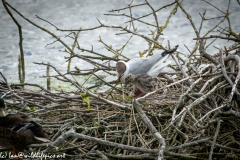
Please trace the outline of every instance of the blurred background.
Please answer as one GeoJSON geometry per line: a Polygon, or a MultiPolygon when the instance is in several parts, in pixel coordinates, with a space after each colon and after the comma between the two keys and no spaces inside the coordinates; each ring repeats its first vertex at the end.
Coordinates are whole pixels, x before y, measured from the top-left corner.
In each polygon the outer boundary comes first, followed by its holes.
{"type": "MultiPolygon", "coordinates": [[[[7,0],[7,2],[29,19],[40,26],[45,28],[54,33],[70,46],[73,44],[73,39],[65,36],[70,33],[57,31],[53,26],[37,18],[36,15],[52,23],[61,29],[78,29],[81,27],[84,29],[99,26],[98,18],[103,24],[116,26],[118,25],[125,26],[130,24],[125,22],[131,20],[123,16],[107,16],[103,14],[109,13],[130,14],[128,9],[117,12],[109,12],[110,10],[123,8],[128,6],[131,1],[127,0],[90,0],[86,1],[82,0],[57,0],[7,0]]],[[[33,83],[38,83],[45,86],[45,78],[39,78],[43,75],[46,75],[46,67],[44,66],[33,64],[33,62],[48,62],[54,66],[64,74],[67,70],[67,63],[65,57],[69,57],[68,53],[63,52],[64,46],[58,42],[52,43],[56,40],[48,34],[37,28],[22,18],[12,10],[10,9],[14,16],[22,27],[23,37],[23,46],[25,57],[26,78],[24,82],[33,83]]],[[[19,82],[18,73],[19,38],[18,29],[16,25],[6,11],[1,2],[0,5],[0,71],[5,75],[9,82],[19,82]]],[[[177,13],[171,18],[167,28],[164,30],[159,42],[166,46],[169,39],[171,47],[179,45],[178,51],[186,54],[190,54],[185,45],[191,50],[194,48],[196,35],[189,21],[179,7],[177,13]]],[[[103,28],[93,30],[81,32],[78,40],[81,47],[91,50],[92,46],[94,51],[107,56],[114,56],[114,54],[108,51],[103,44],[98,41],[100,37],[106,44],[111,45],[115,49],[121,48],[132,34],[125,34],[115,35],[120,32],[119,29],[103,28]]],[[[182,3],[184,8],[192,17],[192,18],[198,30],[201,22],[200,12],[202,14],[206,10],[205,18],[215,18],[211,20],[204,21],[201,33],[201,37],[221,21],[224,17],[218,17],[224,15],[221,11],[226,12],[228,5],[228,1],[224,0],[212,0],[211,3],[219,9],[217,9],[203,1],[197,0],[184,0],[182,3]]],[[[148,44],[142,37],[134,36],[129,43],[123,52],[123,54],[130,58],[139,56],[139,52],[141,52],[148,48],[148,44]]],[[[240,25],[239,21],[240,9],[239,3],[235,0],[232,0],[229,7],[231,24],[234,32],[239,33],[240,25]]],[[[165,9],[160,10],[157,14],[160,26],[165,24],[167,18],[175,5],[173,5],[165,9]]],[[[137,18],[153,11],[147,6],[139,6],[132,9],[133,18],[137,18]]],[[[138,32],[151,38],[150,31],[155,28],[136,22],[135,26],[138,32]]],[[[81,59],[75,58],[72,61],[71,70],[76,66],[81,69],[88,69],[93,67],[81,59]]],[[[173,2],[169,0],[162,1],[156,0],[147,1],[156,9],[173,2]]],[[[153,15],[141,19],[147,22],[155,24],[153,15]]],[[[226,41],[218,41],[212,45],[221,47],[225,45],[227,46],[226,41]]],[[[214,54],[218,51],[210,46],[207,51],[210,54],[214,54]]],[[[81,54],[92,55],[89,53],[80,51],[75,48],[75,53],[81,54]]],[[[132,5],[144,3],[146,1],[139,0],[133,1],[132,5]]],[[[219,25],[223,28],[228,27],[227,21],[219,25]]],[[[110,80],[116,79],[116,77],[106,77],[110,80]]],[[[51,76],[56,73],[51,69],[51,76]]],[[[110,63],[113,67],[115,62],[110,63]]],[[[216,28],[215,31],[222,29],[216,28]]],[[[217,31],[216,35],[220,34],[217,31]]]]}

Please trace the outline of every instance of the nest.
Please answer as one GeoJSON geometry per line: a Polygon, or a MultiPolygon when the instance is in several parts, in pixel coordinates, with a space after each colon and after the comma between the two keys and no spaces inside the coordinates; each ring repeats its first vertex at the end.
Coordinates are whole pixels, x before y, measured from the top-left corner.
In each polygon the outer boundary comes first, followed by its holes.
{"type": "MultiPolygon", "coordinates": [[[[52,143],[42,150],[47,153],[65,153],[67,157],[85,159],[92,159],[104,157],[108,157],[120,159],[154,159],[162,148],[165,158],[171,157],[194,158],[207,158],[211,152],[214,157],[239,157],[240,125],[240,114],[239,109],[240,99],[238,95],[240,73],[239,68],[240,60],[238,55],[229,55],[224,58],[221,51],[215,57],[219,64],[214,66],[210,61],[199,70],[202,57],[197,58],[194,66],[186,63],[186,66],[192,66],[187,72],[187,77],[181,74],[172,81],[161,75],[159,77],[160,84],[159,90],[134,100],[130,98],[127,100],[127,95],[131,94],[127,88],[112,90],[101,93],[94,93],[89,91],[59,72],[58,76],[67,81],[79,89],[78,92],[51,92],[36,84],[8,84],[6,79],[2,76],[6,81],[0,85],[0,91],[6,94],[6,99],[11,99],[12,103],[7,106],[23,106],[17,110],[29,107],[28,114],[41,119],[44,128],[50,135],[52,143]],[[22,87],[33,86],[41,90],[37,92],[22,87]]],[[[176,71],[180,71],[183,65],[175,67],[176,71]]]]}
{"type": "MultiPolygon", "coordinates": [[[[40,118],[43,128],[47,131],[52,142],[47,144],[29,145],[30,150],[41,151],[46,154],[58,154],[64,156],[56,158],[85,159],[162,159],[197,159],[213,158],[218,159],[236,159],[240,157],[240,105],[240,87],[239,83],[240,73],[240,39],[231,29],[223,36],[200,37],[191,19],[180,3],[176,1],[170,5],[176,5],[170,14],[169,19],[178,7],[186,14],[196,33],[197,41],[195,48],[187,58],[182,58],[181,53],[177,52],[172,56],[174,63],[171,67],[174,72],[161,73],[158,77],[160,89],[137,99],[132,99],[130,88],[118,84],[114,81],[108,82],[95,73],[101,70],[112,76],[115,72],[115,67],[109,65],[105,62],[124,60],[128,59],[121,54],[119,50],[115,50],[100,39],[100,43],[104,44],[109,51],[115,53],[116,57],[109,57],[83,48],[76,42],[80,31],[92,30],[98,28],[117,28],[124,32],[144,38],[149,44],[149,48],[140,55],[150,56],[155,49],[166,49],[156,41],[163,30],[156,20],[157,32],[152,39],[121,26],[111,26],[105,25],[99,21],[100,26],[90,29],[81,29],[76,31],[74,45],[79,49],[99,56],[95,57],[77,54],[53,33],[50,34],[65,47],[71,57],[67,57],[70,66],[72,58],[77,57],[97,67],[84,73],[78,68],[74,71],[69,71],[63,74],[50,64],[44,63],[35,63],[55,70],[57,74],[53,76],[48,75],[44,78],[54,78],[75,87],[75,91],[66,91],[62,90],[50,91],[50,87],[45,88],[37,84],[23,83],[11,85],[1,72],[3,81],[0,85],[0,92],[8,103],[8,108],[29,114],[30,116],[40,118]],[[211,38],[222,39],[232,42],[231,47],[218,48],[218,54],[210,54],[206,52],[206,40],[211,38]],[[73,79],[68,75],[94,75],[100,83],[88,88],[73,79]],[[99,86],[108,86],[105,92],[97,92],[99,86]],[[118,58],[122,56],[126,59],[118,58]]],[[[152,7],[147,1],[142,5],[152,7]]],[[[152,14],[157,21],[157,16],[154,10],[152,14]]],[[[50,33],[44,28],[34,25],[44,31],[50,33]]],[[[134,21],[132,15],[130,15],[132,24],[134,21]]],[[[34,23],[20,15],[29,22],[34,23]]],[[[224,28],[221,33],[226,32],[224,28]]],[[[230,21],[227,16],[230,28],[230,21]]],[[[55,27],[60,31],[65,31],[55,27]]],[[[111,11],[125,10],[123,9],[111,11]]]]}

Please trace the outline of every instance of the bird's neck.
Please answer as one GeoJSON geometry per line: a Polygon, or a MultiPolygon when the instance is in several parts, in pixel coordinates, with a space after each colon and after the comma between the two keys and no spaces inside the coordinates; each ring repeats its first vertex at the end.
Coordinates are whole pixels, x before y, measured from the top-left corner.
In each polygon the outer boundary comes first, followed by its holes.
{"type": "Polygon", "coordinates": [[[0,117],[5,117],[6,115],[4,110],[2,109],[0,109],[0,117]]]}
{"type": "Polygon", "coordinates": [[[126,68],[126,69],[121,78],[122,79],[120,79],[123,84],[125,84],[125,80],[127,76],[129,73],[129,65],[126,63],[125,62],[126,68]]]}

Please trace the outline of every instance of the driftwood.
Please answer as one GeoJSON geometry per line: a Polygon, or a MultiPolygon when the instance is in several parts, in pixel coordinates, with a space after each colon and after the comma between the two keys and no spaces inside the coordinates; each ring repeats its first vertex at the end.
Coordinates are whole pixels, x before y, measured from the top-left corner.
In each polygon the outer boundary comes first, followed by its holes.
{"type": "MultiPolygon", "coordinates": [[[[65,153],[67,158],[78,159],[171,159],[187,158],[192,159],[235,158],[240,157],[240,110],[239,106],[240,102],[239,93],[240,63],[239,52],[240,54],[239,36],[232,31],[227,11],[220,22],[227,21],[229,24],[229,29],[222,29],[220,35],[211,35],[213,30],[221,24],[221,22],[201,38],[200,36],[202,24],[198,30],[189,15],[178,0],[155,11],[149,2],[137,5],[130,5],[123,9],[110,10],[116,12],[123,10],[130,10],[130,14],[106,14],[110,16],[126,16],[130,18],[131,27],[115,26],[108,26],[99,21],[99,26],[92,28],[73,30],[64,30],[37,16],[37,17],[53,26],[58,30],[72,34],[75,40],[74,45],[81,51],[90,52],[91,56],[78,54],[53,33],[29,20],[4,0],[2,0],[5,8],[9,7],[28,22],[52,36],[65,47],[65,52],[69,53],[69,57],[65,57],[71,65],[71,58],[80,58],[96,67],[85,72],[78,69],[64,73],[59,72],[55,67],[48,63],[36,62],[37,65],[43,65],[56,71],[56,75],[47,74],[46,78],[56,79],[75,87],[75,91],[51,91],[37,84],[23,83],[11,85],[1,72],[2,80],[0,87],[0,92],[7,102],[8,107],[41,119],[41,123],[50,135],[51,143],[28,146],[34,148],[39,148],[44,153],[65,153]],[[167,27],[168,20],[164,26],[159,26],[156,12],[168,6],[175,6],[169,15],[168,21],[177,10],[182,10],[186,15],[196,34],[196,45],[187,58],[183,58],[181,53],[177,52],[172,55],[174,64],[170,66],[174,72],[164,72],[159,75],[159,89],[135,100],[131,99],[131,92],[129,88],[121,85],[114,81],[110,82],[100,77],[97,72],[102,71],[112,76],[115,72],[115,66],[108,65],[109,61],[128,60],[128,58],[122,55],[122,50],[115,50],[109,45],[100,40],[115,56],[111,57],[80,47],[77,41],[79,32],[103,28],[117,28],[123,33],[139,36],[149,42],[149,49],[143,52],[141,56],[149,56],[157,49],[167,50],[158,41],[162,31],[167,27]],[[213,38],[232,42],[232,46],[219,48],[217,54],[207,53],[205,43],[213,38]],[[139,34],[135,29],[135,21],[148,25],[155,26],[156,30],[152,38],[139,34]],[[88,88],[81,84],[72,76],[90,75],[97,78],[100,83],[88,88]],[[145,5],[150,7],[153,12],[135,19],[131,14],[132,7],[140,7],[145,5]],[[153,15],[157,23],[151,24],[143,22],[142,17],[153,15]],[[96,92],[97,88],[106,85],[109,89],[102,93],[96,92]]],[[[201,13],[203,24],[205,18],[201,13]]]]}

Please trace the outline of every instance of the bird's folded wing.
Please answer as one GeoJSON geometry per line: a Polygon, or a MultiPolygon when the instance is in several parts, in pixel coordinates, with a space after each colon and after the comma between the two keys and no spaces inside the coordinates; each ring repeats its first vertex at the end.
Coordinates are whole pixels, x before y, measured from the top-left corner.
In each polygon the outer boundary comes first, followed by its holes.
{"type": "Polygon", "coordinates": [[[131,74],[135,74],[133,75],[139,74],[146,73],[153,65],[149,63],[148,62],[147,64],[148,60],[147,58],[136,58],[132,59],[127,62],[129,67],[129,73],[131,74]]]}
{"type": "Polygon", "coordinates": [[[171,64],[171,59],[170,61],[171,55],[167,55],[163,58],[150,69],[147,73],[148,75],[154,78],[158,76],[161,71],[170,64],[171,64]]]}
{"type": "MultiPolygon", "coordinates": [[[[158,63],[158,65],[165,61],[170,54],[177,50],[178,46],[175,47],[175,48],[168,50],[165,51],[161,53],[154,54],[154,55],[147,58],[137,58],[131,59],[131,60],[127,62],[129,66],[129,73],[134,75],[139,74],[146,73],[157,66],[158,63]]],[[[166,67],[166,64],[162,64],[165,65],[166,67]]],[[[160,67],[161,69],[161,66],[160,67]]]]}

